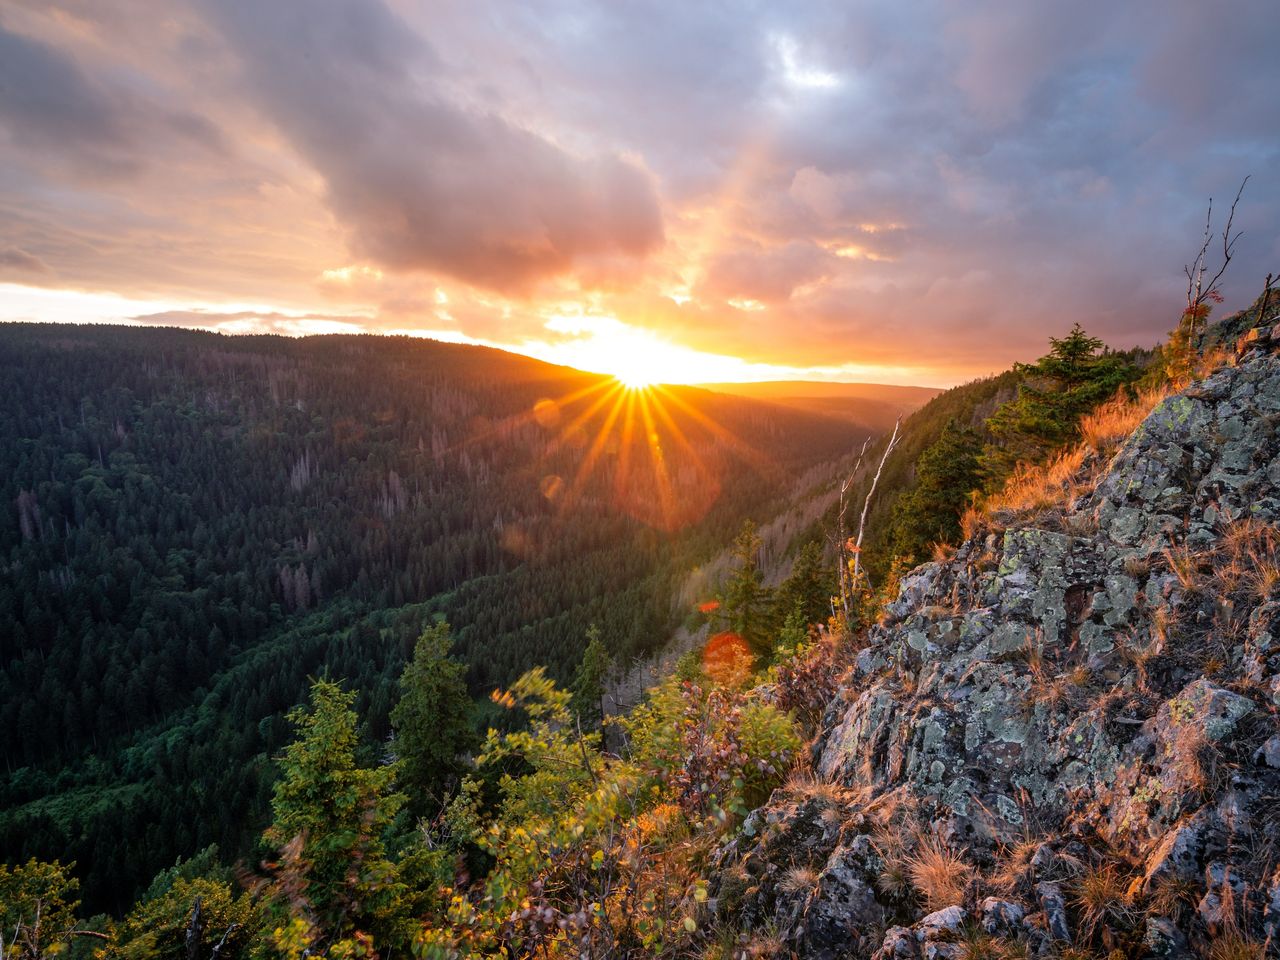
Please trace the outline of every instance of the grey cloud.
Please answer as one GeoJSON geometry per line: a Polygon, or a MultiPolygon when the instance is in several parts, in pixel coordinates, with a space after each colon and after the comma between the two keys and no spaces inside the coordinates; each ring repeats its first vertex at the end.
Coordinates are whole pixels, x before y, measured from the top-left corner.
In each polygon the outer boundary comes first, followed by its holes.
{"type": "Polygon", "coordinates": [[[434,52],[381,3],[350,0],[281,0],[268,4],[237,0],[206,4],[207,10],[242,56],[250,88],[264,110],[327,181],[331,207],[351,231],[356,252],[392,269],[433,269],[479,285],[510,292],[526,290],[546,278],[566,273],[581,259],[604,253],[643,257],[663,242],[662,222],[656,195],[646,175],[635,164],[610,154],[581,158],[493,113],[475,112],[446,99],[434,52]]]}
{"type": "Polygon", "coordinates": [[[42,259],[16,247],[0,248],[0,277],[9,272],[20,274],[51,274],[52,270],[42,259]]]}
{"type": "Polygon", "coordinates": [[[28,162],[47,171],[70,164],[75,174],[92,179],[112,179],[133,175],[176,142],[192,144],[207,151],[226,153],[226,143],[219,129],[199,114],[158,104],[117,85],[110,85],[85,73],[67,53],[39,41],[8,30],[0,23],[0,128],[7,130],[15,145],[29,151],[28,162]]]}

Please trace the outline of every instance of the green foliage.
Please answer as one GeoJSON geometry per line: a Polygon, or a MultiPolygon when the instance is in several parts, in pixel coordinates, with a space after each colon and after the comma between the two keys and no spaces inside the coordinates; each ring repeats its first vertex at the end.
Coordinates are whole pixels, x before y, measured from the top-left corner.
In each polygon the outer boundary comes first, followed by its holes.
{"type": "Polygon", "coordinates": [[[162,895],[140,901],[127,916],[119,932],[111,955],[126,960],[191,960],[206,960],[215,955],[220,960],[236,960],[246,956],[260,933],[256,908],[248,892],[237,895],[228,882],[201,878],[177,878],[162,895]],[[194,942],[188,943],[188,932],[195,934],[194,942]]]}
{"type": "Polygon", "coordinates": [[[1065,338],[1051,338],[1051,351],[1033,364],[1017,364],[1015,368],[1022,377],[1017,397],[1003,405],[985,423],[993,439],[982,455],[982,466],[989,489],[996,489],[1018,464],[1040,463],[1052,453],[1079,439],[1079,423],[1084,415],[1139,378],[1141,371],[1128,356],[1107,350],[1101,340],[1086,334],[1077,323],[1065,338]]]}
{"type": "Polygon", "coordinates": [[[386,739],[402,669],[424,627],[447,618],[474,697],[538,664],[567,680],[581,660],[586,628],[596,622],[622,661],[652,651],[677,625],[671,599],[684,572],[718,552],[746,517],[771,508],[793,477],[845,450],[862,431],[824,417],[679,387],[655,428],[673,487],[668,502],[655,494],[646,430],[634,430],[633,449],[617,448],[625,417],[614,417],[612,439],[591,470],[583,466],[611,414],[610,380],[480,348],[388,337],[228,337],[193,331],[5,323],[0,328],[0,559],[0,848],[8,859],[77,861],[86,907],[122,915],[159,869],[215,843],[229,862],[249,856],[269,817],[273,757],[289,739],[286,711],[306,698],[309,676],[341,676],[354,691],[372,742],[386,739]],[[746,438],[778,468],[764,473],[707,427],[703,417],[723,432],[746,438]],[[691,505],[664,525],[653,514],[660,502],[691,505]]]}
{"type": "Polygon", "coordinates": [[[78,882],[72,873],[75,864],[46,863],[31,860],[11,867],[0,864],[0,925],[6,944],[6,959],[12,956],[16,960],[43,960],[64,950],[75,937],[87,934],[81,931],[76,920],[78,882]]]}
{"type": "Polygon", "coordinates": [[[892,552],[897,557],[905,559],[909,567],[923,560],[934,543],[955,543],[960,533],[959,519],[973,492],[982,485],[979,458],[982,448],[980,437],[976,431],[952,420],[947,423],[938,439],[924,450],[917,463],[914,487],[897,500],[892,511],[892,552]]]}
{"type": "Polygon", "coordinates": [[[384,835],[405,798],[392,790],[397,772],[394,765],[366,768],[357,764],[357,719],[352,707],[355,696],[331,682],[318,681],[312,687],[311,708],[297,708],[288,715],[298,734],[280,759],[281,775],[272,798],[273,822],[263,837],[278,853],[268,893],[273,916],[280,924],[272,935],[278,949],[286,955],[322,949],[338,954],[404,943],[407,936],[402,899],[405,891],[385,850],[384,835]]]}
{"type": "Polygon", "coordinates": [[[831,600],[836,590],[834,565],[825,562],[821,543],[815,540],[806,543],[798,553],[790,575],[777,589],[775,599],[775,620],[785,622],[794,616],[802,627],[826,622],[831,614],[831,600]]]}
{"type": "Polygon", "coordinates": [[[588,642],[581,662],[574,676],[571,705],[572,711],[586,729],[597,729],[603,721],[603,706],[604,682],[612,666],[612,660],[605,646],[599,626],[593,623],[586,633],[588,642]]]}
{"type": "Polygon", "coordinates": [[[466,666],[450,656],[451,641],[449,624],[441,622],[425,631],[417,641],[413,656],[400,677],[401,698],[389,715],[395,734],[393,745],[398,761],[400,786],[409,795],[409,808],[420,815],[431,811],[430,798],[439,803],[466,769],[466,755],[480,743],[471,721],[471,701],[465,682],[466,666]]]}
{"type": "Polygon", "coordinates": [[[732,551],[735,566],[722,590],[717,613],[721,629],[731,632],[743,640],[756,657],[768,657],[772,651],[773,608],[771,591],[764,585],[763,573],[759,565],[759,555],[762,543],[753,522],[746,521],[733,544],[732,551]]]}
{"type": "Polygon", "coordinates": [[[741,815],[762,802],[782,778],[801,743],[792,718],[772,704],[759,699],[753,691],[671,680],[651,691],[646,702],[621,721],[631,742],[633,760],[658,788],[665,799],[680,806],[691,816],[723,822],[728,815],[741,815]]]}
{"type": "Polygon", "coordinates": [[[190,881],[198,879],[208,879],[222,881],[230,881],[232,872],[220,864],[218,846],[212,844],[190,858],[178,860],[173,866],[159,872],[139,898],[139,902],[160,899],[179,881],[190,881]]]}

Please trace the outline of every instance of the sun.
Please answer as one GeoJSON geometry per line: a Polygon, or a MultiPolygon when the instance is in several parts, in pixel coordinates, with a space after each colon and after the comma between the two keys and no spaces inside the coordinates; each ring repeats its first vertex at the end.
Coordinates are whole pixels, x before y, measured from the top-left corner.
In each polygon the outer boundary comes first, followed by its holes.
{"type": "Polygon", "coordinates": [[[615,375],[616,379],[628,390],[647,390],[661,381],[655,376],[641,369],[619,371],[615,375]]]}
{"type": "Polygon", "coordinates": [[[598,352],[597,369],[613,375],[628,390],[641,390],[683,379],[681,365],[681,348],[647,330],[619,325],[613,329],[602,329],[595,334],[594,341],[598,352]]]}

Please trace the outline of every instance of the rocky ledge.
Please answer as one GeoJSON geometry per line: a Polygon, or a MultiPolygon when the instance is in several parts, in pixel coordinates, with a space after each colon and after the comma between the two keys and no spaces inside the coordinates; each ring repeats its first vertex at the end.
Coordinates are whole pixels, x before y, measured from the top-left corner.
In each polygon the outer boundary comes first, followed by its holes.
{"type": "Polygon", "coordinates": [[[722,919],[740,929],[769,932],[783,955],[941,960],[990,952],[992,956],[1061,955],[1262,957],[1280,941],[1280,491],[1280,361],[1264,336],[1248,339],[1237,362],[1160,403],[1108,462],[1082,465],[1093,478],[1068,503],[1030,519],[995,518],[947,558],[909,573],[827,713],[814,749],[812,777],[796,779],[749,817],[739,838],[723,851],[715,903],[722,919]]]}

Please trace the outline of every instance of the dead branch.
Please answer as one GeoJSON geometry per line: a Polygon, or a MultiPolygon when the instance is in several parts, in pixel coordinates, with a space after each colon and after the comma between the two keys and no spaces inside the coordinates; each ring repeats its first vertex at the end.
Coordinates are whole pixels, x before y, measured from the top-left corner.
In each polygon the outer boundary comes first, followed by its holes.
{"type": "Polygon", "coordinates": [[[1204,279],[1208,266],[1208,252],[1212,238],[1212,197],[1209,201],[1202,244],[1191,264],[1184,266],[1184,273],[1188,279],[1187,302],[1187,314],[1195,325],[1198,310],[1207,299],[1218,295],[1218,285],[1232,258],[1235,245],[1243,232],[1231,233],[1234,217],[1241,196],[1250,176],[1245,176],[1231,205],[1228,217],[1222,233],[1222,262],[1206,286],[1204,279]]]}
{"type": "Polygon", "coordinates": [[[845,517],[848,505],[846,496],[856,479],[861,469],[863,460],[871,438],[867,437],[863,442],[854,465],[848,477],[841,482],[837,523],[837,547],[838,579],[842,609],[847,621],[848,613],[848,598],[850,593],[848,579],[849,575],[847,557],[847,540],[845,528],[845,517]]]}
{"type": "Polygon", "coordinates": [[[217,944],[213,947],[211,955],[211,960],[217,960],[219,955],[231,933],[239,927],[239,923],[233,922],[228,927],[217,944]]]}
{"type": "Polygon", "coordinates": [[[901,416],[896,422],[888,443],[880,460],[870,488],[864,501],[860,519],[857,538],[854,548],[854,555],[852,577],[855,587],[861,576],[861,552],[867,515],[886,461],[897,445],[900,439],[901,416]]]}
{"type": "Polygon", "coordinates": [[[1267,321],[1266,312],[1268,307],[1273,284],[1275,278],[1272,273],[1268,273],[1266,277],[1264,288],[1264,292],[1261,299],[1256,321],[1254,326],[1261,326],[1267,321]]]}

